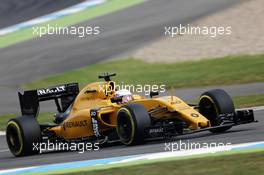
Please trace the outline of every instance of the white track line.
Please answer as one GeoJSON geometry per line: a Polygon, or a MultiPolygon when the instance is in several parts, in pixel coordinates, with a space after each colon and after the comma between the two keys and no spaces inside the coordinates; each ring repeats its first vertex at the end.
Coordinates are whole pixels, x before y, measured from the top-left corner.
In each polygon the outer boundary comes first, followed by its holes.
{"type": "Polygon", "coordinates": [[[23,29],[32,27],[32,26],[47,22],[53,20],[60,18],[64,16],[70,15],[87,9],[91,7],[105,3],[108,0],[88,0],[83,2],[61,10],[39,17],[17,24],[1,29],[0,30],[0,36],[4,36],[4,35],[12,33],[23,29]]]}
{"type": "Polygon", "coordinates": [[[5,134],[5,132],[1,131],[0,132],[0,136],[6,135],[5,134]]]}
{"type": "Polygon", "coordinates": [[[2,152],[9,152],[9,149],[4,149],[6,150],[0,150],[0,154],[2,152]]]}
{"type": "Polygon", "coordinates": [[[240,109],[243,110],[252,109],[254,111],[259,111],[264,110],[264,106],[258,106],[258,107],[244,108],[240,109]]]}
{"type": "Polygon", "coordinates": [[[21,170],[26,170],[34,168],[35,167],[27,167],[25,168],[20,168],[12,169],[4,170],[0,170],[0,173],[3,174],[7,174],[17,172],[21,170]]]}

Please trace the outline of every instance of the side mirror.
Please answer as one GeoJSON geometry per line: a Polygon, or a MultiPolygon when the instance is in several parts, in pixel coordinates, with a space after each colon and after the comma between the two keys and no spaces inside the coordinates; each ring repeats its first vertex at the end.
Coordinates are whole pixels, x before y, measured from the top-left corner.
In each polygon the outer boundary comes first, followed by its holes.
{"type": "Polygon", "coordinates": [[[150,93],[150,97],[151,99],[154,95],[155,96],[159,95],[159,92],[157,91],[153,92],[152,90],[150,93]]]}
{"type": "Polygon", "coordinates": [[[103,75],[99,75],[98,77],[99,79],[103,79],[108,82],[109,81],[111,81],[111,77],[114,76],[116,76],[116,73],[108,74],[110,73],[104,73],[103,75]]]}

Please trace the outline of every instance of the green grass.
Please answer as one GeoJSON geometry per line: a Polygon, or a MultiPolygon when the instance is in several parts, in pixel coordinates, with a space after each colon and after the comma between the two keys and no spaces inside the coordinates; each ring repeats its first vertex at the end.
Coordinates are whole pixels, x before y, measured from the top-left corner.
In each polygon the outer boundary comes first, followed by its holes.
{"type": "Polygon", "coordinates": [[[89,66],[79,69],[56,75],[53,75],[43,79],[25,85],[24,87],[31,89],[50,86],[51,85],[70,82],[78,82],[83,85],[89,82],[97,81],[98,75],[104,72],[116,72],[118,76],[113,79],[120,83],[122,82],[132,84],[159,84],[157,85],[165,84],[168,90],[170,87],[177,88],[201,86],[226,85],[245,83],[258,82],[264,81],[264,55],[256,55],[252,56],[246,55],[244,56],[232,56],[219,59],[196,61],[191,61],[187,62],[166,64],[158,63],[147,63],[142,61],[131,59],[105,62],[89,66]]]}
{"type": "Polygon", "coordinates": [[[66,174],[69,175],[103,175],[107,174],[116,175],[133,175],[137,174],[152,175],[161,175],[159,174],[174,175],[178,174],[185,175],[194,175],[192,174],[201,175],[207,174],[222,175],[222,174],[229,175],[249,175],[247,174],[256,175],[263,174],[264,170],[263,161],[264,163],[264,152],[263,151],[259,152],[226,155],[212,156],[200,158],[196,158],[177,160],[162,161],[162,162],[144,164],[131,166],[119,167],[102,170],[88,171],[82,171],[71,173],[66,174]]]}
{"type": "MultiPolygon", "coordinates": [[[[72,15],[67,16],[62,18],[38,25],[35,25],[39,27],[48,25],[52,26],[67,26],[77,24],[81,22],[95,18],[101,16],[114,12],[118,10],[123,9],[136,4],[143,2],[143,0],[110,0],[110,1],[98,6],[80,12],[72,15]]],[[[19,42],[27,40],[36,37],[38,37],[33,35],[33,29],[31,28],[27,28],[29,29],[26,29],[3,36],[0,37],[0,48],[3,48],[19,42]]]]}
{"type": "Polygon", "coordinates": [[[264,94],[260,94],[258,95],[250,96],[246,96],[234,97],[233,99],[236,107],[242,108],[247,107],[264,106],[264,94]]]}
{"type": "MultiPolygon", "coordinates": [[[[6,129],[6,126],[9,119],[19,116],[18,114],[4,114],[6,115],[1,115],[0,118],[0,132],[2,129],[2,131],[6,129]]],[[[46,112],[44,113],[40,113],[39,117],[38,118],[38,122],[41,123],[49,123],[53,121],[53,117],[52,113],[46,112]]]]}

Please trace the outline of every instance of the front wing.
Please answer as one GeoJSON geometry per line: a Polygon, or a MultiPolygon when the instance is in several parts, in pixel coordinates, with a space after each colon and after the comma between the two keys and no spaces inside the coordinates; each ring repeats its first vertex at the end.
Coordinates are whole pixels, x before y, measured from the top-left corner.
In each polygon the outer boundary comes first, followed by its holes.
{"type": "Polygon", "coordinates": [[[221,120],[221,124],[217,126],[202,128],[195,130],[186,130],[183,128],[185,127],[178,124],[173,123],[169,123],[158,125],[152,126],[148,128],[146,128],[146,136],[150,138],[159,137],[163,137],[165,138],[174,136],[191,134],[205,131],[209,131],[214,129],[221,128],[231,127],[239,125],[257,122],[254,117],[254,113],[253,110],[238,110],[234,113],[226,114],[222,114],[218,116],[219,120],[221,120]]]}

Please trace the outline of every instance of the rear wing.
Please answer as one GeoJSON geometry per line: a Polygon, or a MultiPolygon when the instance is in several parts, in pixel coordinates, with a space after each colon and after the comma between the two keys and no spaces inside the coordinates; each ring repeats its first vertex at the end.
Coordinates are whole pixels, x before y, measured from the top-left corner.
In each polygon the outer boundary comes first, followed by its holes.
{"type": "Polygon", "coordinates": [[[32,115],[35,117],[37,116],[39,109],[39,102],[43,101],[54,100],[57,107],[58,112],[64,112],[72,103],[78,94],[79,92],[79,88],[78,83],[71,83],[69,84],[59,85],[54,87],[42,89],[32,90],[22,92],[18,92],[19,99],[21,111],[22,115],[32,115]]]}

